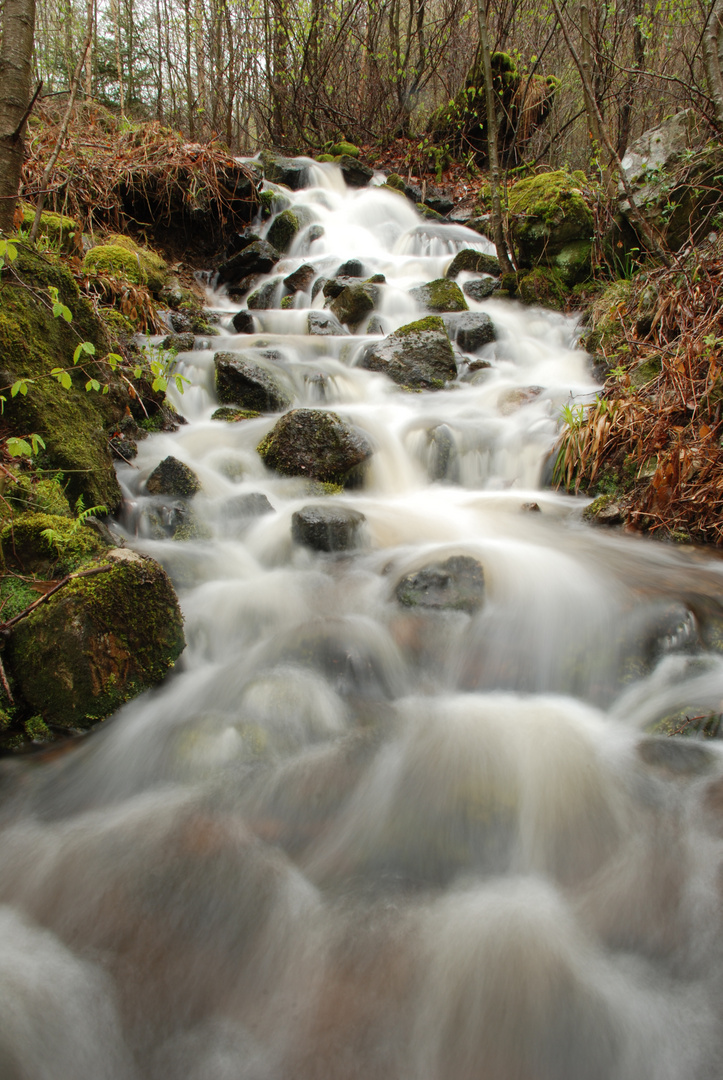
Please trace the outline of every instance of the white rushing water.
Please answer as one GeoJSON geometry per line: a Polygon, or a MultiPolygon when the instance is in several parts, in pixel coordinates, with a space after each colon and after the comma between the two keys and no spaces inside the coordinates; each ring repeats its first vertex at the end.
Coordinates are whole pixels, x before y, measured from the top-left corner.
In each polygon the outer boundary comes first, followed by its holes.
{"type": "Polygon", "coordinates": [[[163,562],[180,593],[188,645],[175,673],[65,755],[4,764],[0,850],[0,1079],[5,1080],[624,1080],[714,1080],[722,1071],[723,758],[719,742],[652,737],[649,730],[664,718],[723,710],[723,573],[714,557],[590,528],[581,521],[584,503],[540,486],[563,403],[590,400],[595,391],[572,319],[494,299],[469,305],[492,318],[498,339],[474,355],[459,355],[459,378],[442,392],[409,393],[355,363],[365,345],[421,315],[408,289],[441,276],[456,250],[491,245],[466,229],[423,221],[403,198],[382,190],[347,191],[336,166],[312,166],[312,187],[288,196],[325,230],[317,240],[302,232],[271,278],[310,262],[327,277],[349,258],[362,259],[365,275],[385,274],[374,335],[306,336],[310,294],[297,295],[294,309],[254,311],[259,333],[236,336],[229,325],[240,305],[217,293],[209,302],[224,313],[214,347],[181,355],[180,369],[193,385],[175,402],[190,423],[141,442],[135,465],[119,468],[127,505],[118,529],[129,545],[163,562]],[[241,349],[284,379],[298,407],[329,408],[362,429],[375,449],[363,487],[328,497],[265,469],[255,448],[279,417],[229,424],[213,419],[213,353],[241,349]],[[484,569],[485,601],[477,612],[404,607],[394,593],[402,576],[457,555],[477,559],[484,569]],[[322,499],[364,513],[363,546],[347,554],[323,555],[291,542],[292,514],[322,499]],[[169,453],[195,469],[203,488],[192,502],[197,538],[170,540],[157,523],[173,515],[173,502],[144,494],[147,475],[169,453]],[[265,495],[274,511],[250,518],[242,498],[265,495]]]}

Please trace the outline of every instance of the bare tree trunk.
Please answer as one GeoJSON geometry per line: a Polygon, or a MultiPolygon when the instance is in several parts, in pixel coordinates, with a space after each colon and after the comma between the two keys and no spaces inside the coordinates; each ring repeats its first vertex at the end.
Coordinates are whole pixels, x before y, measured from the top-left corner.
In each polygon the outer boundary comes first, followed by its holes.
{"type": "Polygon", "coordinates": [[[125,117],[125,102],[123,74],[121,60],[121,51],[120,44],[121,36],[120,11],[119,0],[111,0],[111,13],[114,24],[116,65],[119,88],[119,98],[121,118],[125,117]]]}
{"type": "Polygon", "coordinates": [[[580,58],[571,39],[559,5],[558,0],[550,0],[569,52],[582,80],[584,92],[591,102],[595,115],[603,146],[609,155],[612,164],[616,171],[630,206],[630,215],[641,239],[648,251],[652,253],[666,266],[670,266],[670,258],[663,249],[660,242],[638,208],[630,185],[620,159],[613,146],[605,123],[600,113],[580,58]]]}
{"type": "Polygon", "coordinates": [[[723,75],[721,71],[720,52],[720,40],[723,27],[723,0],[714,0],[705,27],[702,40],[704,61],[709,92],[713,101],[718,126],[723,127],[723,75]]]}
{"type": "Polygon", "coordinates": [[[0,46],[0,230],[7,233],[12,230],[23,162],[25,125],[27,120],[32,74],[32,59],[35,17],[35,0],[5,0],[3,13],[2,40],[0,46]]]}
{"type": "Polygon", "coordinates": [[[632,0],[626,14],[633,18],[633,73],[630,74],[625,90],[621,109],[616,150],[621,160],[624,155],[630,139],[632,112],[636,84],[640,72],[645,70],[645,40],[640,23],[643,7],[642,0],[632,0]]]}
{"type": "Polygon", "coordinates": [[[45,200],[45,192],[54,167],[61,150],[69,125],[75,101],[77,91],[84,69],[87,55],[90,49],[93,31],[93,0],[88,0],[86,36],[84,42],[83,48],[72,78],[69,98],[65,113],[54,149],[43,173],[36,208],[35,216],[30,235],[30,242],[33,243],[36,239],[45,200]]]}
{"type": "Polygon", "coordinates": [[[480,44],[484,74],[487,121],[487,137],[492,209],[492,217],[494,240],[500,265],[503,273],[510,273],[514,269],[510,260],[508,247],[505,238],[500,193],[500,174],[498,148],[498,130],[496,110],[497,104],[493,81],[485,0],[477,0],[477,8],[480,44]]]}

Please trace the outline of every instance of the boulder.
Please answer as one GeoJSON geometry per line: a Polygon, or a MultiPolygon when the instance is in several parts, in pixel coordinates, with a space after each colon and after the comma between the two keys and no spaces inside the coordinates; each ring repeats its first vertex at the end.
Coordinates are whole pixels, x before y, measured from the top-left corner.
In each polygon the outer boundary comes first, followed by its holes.
{"type": "Polygon", "coordinates": [[[366,187],[372,179],[374,174],[372,169],[362,164],[354,158],[348,155],[343,155],[338,159],[338,163],[347,186],[357,188],[366,187]]]}
{"type": "Polygon", "coordinates": [[[438,313],[468,311],[468,306],[460,288],[455,282],[446,278],[442,278],[410,290],[410,295],[430,312],[438,313]]]}
{"type": "Polygon", "coordinates": [[[233,233],[227,243],[224,256],[228,259],[253,243],[258,242],[261,238],[259,234],[251,227],[247,227],[237,232],[233,233]]]}
{"type": "Polygon", "coordinates": [[[341,156],[347,156],[358,159],[360,155],[360,149],[346,140],[343,140],[338,143],[332,145],[329,150],[329,153],[333,158],[341,156]]]}
{"type": "Polygon", "coordinates": [[[476,352],[479,348],[497,339],[492,321],[487,314],[476,312],[463,312],[458,314],[449,314],[442,317],[450,338],[466,353],[476,352]]]}
{"type": "MultiPolygon", "coordinates": [[[[562,169],[521,180],[510,189],[508,200],[513,241],[519,256],[519,266],[529,269],[541,262],[551,265],[553,259],[569,245],[576,242],[591,242],[593,231],[593,218],[581,187],[584,178],[575,177],[562,169]]],[[[589,274],[589,249],[585,273],[589,274]]]]}
{"type": "Polygon", "coordinates": [[[348,486],[358,482],[361,468],[374,452],[365,435],[333,412],[313,409],[296,409],[284,415],[256,448],[268,467],[284,475],[305,477],[323,482],[348,486]]]}
{"type": "Polygon", "coordinates": [[[195,340],[195,335],[191,332],[183,332],[181,333],[173,333],[166,336],[161,343],[161,347],[165,350],[172,350],[176,352],[185,352],[194,350],[195,340]]]}
{"type": "Polygon", "coordinates": [[[254,319],[248,310],[241,310],[235,314],[232,320],[233,329],[238,333],[253,334],[256,329],[254,319]]]}
{"type": "Polygon", "coordinates": [[[6,645],[5,657],[23,701],[49,725],[60,728],[85,729],[117,710],[122,704],[163,679],[184,648],[183,621],[171,582],[159,564],[128,549],[116,548],[83,568],[100,572],[76,577],[15,626],[6,645]]]}
{"type": "Polygon", "coordinates": [[[406,388],[435,390],[443,388],[444,383],[456,377],[456,367],[454,353],[441,316],[430,316],[402,327],[379,343],[374,343],[365,352],[358,364],[363,368],[384,373],[396,383],[406,388]]]}
{"type": "Polygon", "coordinates": [[[262,285],[249,296],[247,302],[248,308],[252,310],[267,310],[276,308],[282,281],[281,277],[275,277],[262,285]]]}
{"type": "Polygon", "coordinates": [[[482,301],[490,296],[499,286],[499,281],[489,274],[478,278],[467,281],[463,284],[462,289],[463,293],[470,298],[476,301],[482,301]]]}
{"type": "Polygon", "coordinates": [[[321,283],[320,287],[325,297],[329,299],[334,299],[347,287],[359,284],[359,280],[352,276],[341,276],[337,275],[328,279],[320,279],[321,283]]]}
{"type": "Polygon", "coordinates": [[[330,309],[340,322],[351,327],[358,325],[374,308],[378,298],[378,290],[375,285],[361,284],[346,286],[330,304],[330,309]]]}
{"type": "Polygon", "coordinates": [[[298,232],[310,223],[311,218],[310,213],[306,207],[294,207],[285,210],[276,216],[270,225],[267,235],[267,241],[280,252],[288,252],[298,232]]]}
{"type": "Polygon", "coordinates": [[[478,561],[468,556],[453,556],[442,562],[430,563],[422,569],[401,578],[395,589],[395,596],[402,606],[458,610],[473,614],[483,605],[485,594],[484,570],[478,561]]]}
{"type": "Polygon", "coordinates": [[[299,190],[307,186],[309,182],[309,166],[297,159],[285,157],[268,150],[263,150],[259,155],[264,178],[272,183],[285,185],[292,190],[299,190]]]}
{"type": "Polygon", "coordinates": [[[341,324],[334,314],[324,311],[311,311],[308,316],[307,325],[309,335],[322,336],[348,335],[349,331],[341,324]]]}
{"type": "Polygon", "coordinates": [[[431,188],[427,188],[424,200],[425,205],[443,217],[447,217],[454,208],[454,201],[442,193],[431,188]]]}
{"type": "Polygon", "coordinates": [[[218,352],[214,357],[216,391],[220,401],[226,404],[235,404],[246,410],[255,410],[261,412],[273,412],[282,411],[290,406],[293,400],[293,392],[276,375],[244,353],[218,352]]]}
{"type": "Polygon", "coordinates": [[[499,260],[494,256],[472,249],[463,249],[456,254],[445,273],[445,277],[452,279],[456,278],[460,272],[464,271],[488,274],[498,278],[501,274],[499,260]]]}
{"type": "Polygon", "coordinates": [[[307,292],[315,278],[316,274],[316,269],[311,264],[303,264],[283,279],[283,283],[290,293],[303,292],[307,292]]]}
{"type": "Polygon", "coordinates": [[[217,420],[227,423],[235,423],[250,419],[258,418],[261,414],[258,410],[247,409],[231,406],[222,406],[214,411],[210,419],[217,420]]]}
{"type": "Polygon", "coordinates": [[[227,516],[235,518],[250,518],[263,516],[274,512],[274,508],[264,493],[254,492],[233,497],[227,501],[224,507],[227,516]]]}
{"type": "Polygon", "coordinates": [[[199,491],[201,486],[197,476],[192,469],[176,458],[169,455],[159,463],[149,476],[146,482],[146,491],[153,495],[167,495],[175,497],[191,497],[199,491]]]}
{"type": "Polygon", "coordinates": [[[252,243],[223,263],[219,269],[217,282],[219,286],[225,284],[238,286],[243,279],[255,275],[267,274],[273,269],[280,256],[279,252],[266,241],[262,240],[252,243]]]}
{"type": "Polygon", "coordinates": [[[365,276],[365,269],[363,263],[358,259],[350,259],[343,263],[336,271],[335,277],[362,278],[365,276]]]}
{"type": "Polygon", "coordinates": [[[350,550],[359,546],[359,532],[366,519],[363,514],[352,509],[333,505],[307,505],[293,514],[291,531],[294,542],[314,550],[324,552],[336,552],[350,550]]]}

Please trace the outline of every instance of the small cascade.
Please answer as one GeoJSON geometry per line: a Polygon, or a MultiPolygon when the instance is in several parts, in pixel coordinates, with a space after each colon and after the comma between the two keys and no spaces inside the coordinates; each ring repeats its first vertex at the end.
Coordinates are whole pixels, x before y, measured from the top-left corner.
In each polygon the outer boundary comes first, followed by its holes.
{"type": "MultiPolygon", "coordinates": [[[[583,501],[545,487],[563,405],[592,401],[597,389],[572,318],[502,300],[466,298],[470,312],[490,319],[493,337],[477,344],[453,333],[457,376],[440,389],[408,390],[364,365],[369,350],[427,313],[413,289],[441,278],[459,250],[494,254],[491,243],[467,228],[422,219],[403,197],[378,186],[348,190],[336,165],[309,163],[310,185],[301,191],[274,190],[303,223],[282,260],[254,286],[267,307],[208,288],[219,334],[177,359],[188,389],[168,392],[188,423],[140,442],[138,458],[117,468],[126,501],[115,531],[129,546],[162,562],[183,604],[187,647],[173,675],[64,754],[5,764],[0,839],[0,1076],[5,1080],[581,1080],[714,1080],[723,1063],[722,1008],[723,755],[719,741],[666,737],[687,718],[722,712],[723,571],[717,558],[587,526],[583,501]],[[336,414],[370,450],[363,473],[345,488],[267,469],[257,449],[291,408],[336,414]],[[218,417],[217,354],[239,355],[273,382],[279,405],[233,423],[218,417]],[[353,328],[331,324],[323,285],[346,268],[354,282],[373,281],[375,303],[353,328]],[[191,468],[202,485],[192,500],[147,493],[148,475],[169,454],[191,468]],[[292,294],[283,282],[304,266],[303,285],[292,294]],[[233,330],[238,311],[248,311],[250,334],[233,330]]],[[[481,275],[464,270],[455,280],[462,286],[481,275]]]]}

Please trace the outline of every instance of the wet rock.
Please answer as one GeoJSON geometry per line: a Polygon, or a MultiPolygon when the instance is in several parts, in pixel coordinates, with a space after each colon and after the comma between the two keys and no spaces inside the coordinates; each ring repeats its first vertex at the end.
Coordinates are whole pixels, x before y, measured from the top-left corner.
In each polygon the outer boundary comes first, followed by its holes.
{"type": "Polygon", "coordinates": [[[465,282],[462,287],[463,293],[475,301],[482,301],[490,296],[495,290],[499,288],[499,281],[489,274],[485,276],[465,282]]]}
{"type": "Polygon", "coordinates": [[[452,431],[447,424],[439,424],[429,432],[430,453],[428,465],[429,480],[435,481],[450,480],[454,479],[452,472],[456,472],[454,465],[457,454],[457,448],[452,431]]]}
{"type": "Polygon", "coordinates": [[[347,551],[359,546],[360,530],[366,519],[363,514],[353,509],[331,505],[309,505],[293,514],[291,531],[294,542],[314,550],[324,552],[334,552],[347,551]]]}
{"type": "Polygon", "coordinates": [[[332,302],[329,309],[339,320],[343,324],[353,327],[358,325],[375,307],[378,297],[378,291],[375,285],[355,284],[344,288],[332,302]]]}
{"type": "Polygon", "coordinates": [[[194,350],[195,338],[191,331],[186,333],[175,333],[167,335],[161,343],[161,347],[166,350],[172,350],[176,352],[186,352],[194,350]]]}
{"type": "Polygon", "coordinates": [[[304,207],[293,207],[285,210],[276,216],[269,229],[267,235],[268,242],[280,252],[287,252],[300,230],[310,223],[310,211],[304,207]]]}
{"type": "Polygon", "coordinates": [[[325,236],[325,229],[319,224],[312,224],[307,231],[306,235],[306,239],[309,245],[325,236]]]}
{"type": "Polygon", "coordinates": [[[406,575],[399,581],[395,589],[395,596],[401,604],[411,607],[458,610],[472,614],[483,605],[485,594],[484,572],[480,562],[468,556],[453,556],[442,562],[432,563],[417,572],[406,575]]]}
{"type": "Polygon", "coordinates": [[[225,506],[225,510],[228,516],[236,518],[250,518],[262,516],[274,512],[274,508],[264,493],[254,493],[240,495],[228,500],[225,506]]]}
{"type": "Polygon", "coordinates": [[[625,519],[625,511],[621,504],[614,495],[606,494],[597,497],[583,512],[583,518],[590,523],[609,527],[622,525],[625,519]]]}
{"type": "Polygon", "coordinates": [[[365,269],[363,263],[358,259],[349,259],[337,269],[335,276],[338,277],[363,278],[365,275],[365,269]]]}
{"type": "Polygon", "coordinates": [[[375,315],[368,321],[366,333],[370,335],[383,335],[384,333],[383,325],[380,317],[375,315]]]}
{"type": "Polygon", "coordinates": [[[489,316],[484,313],[474,312],[464,312],[459,314],[450,314],[442,317],[449,336],[464,352],[471,353],[497,339],[492,321],[489,316]]]}
{"type": "Polygon", "coordinates": [[[170,455],[159,463],[149,476],[146,482],[146,489],[149,494],[158,495],[169,495],[175,497],[193,497],[201,488],[200,482],[192,469],[176,458],[170,455]]]}
{"type": "Polygon", "coordinates": [[[455,256],[445,272],[445,278],[454,279],[462,271],[487,274],[499,278],[501,274],[500,264],[496,257],[471,249],[464,249],[455,256]]]}
{"type": "Polygon", "coordinates": [[[351,276],[341,277],[338,275],[328,279],[323,279],[322,290],[325,297],[329,299],[335,299],[346,287],[358,284],[358,280],[351,276]]]}
{"type": "Polygon", "coordinates": [[[299,268],[282,280],[284,285],[291,293],[308,291],[316,275],[316,270],[311,264],[302,264],[299,268]]]}
{"type": "Polygon", "coordinates": [[[263,366],[241,353],[219,352],[214,355],[214,363],[216,375],[216,390],[220,401],[227,404],[236,404],[244,409],[271,412],[281,411],[289,407],[293,400],[293,395],[280,379],[263,366]]]}
{"type": "Polygon", "coordinates": [[[308,316],[307,325],[309,335],[323,336],[348,335],[349,331],[342,325],[333,313],[322,311],[311,311],[308,316]]]}
{"type": "Polygon", "coordinates": [[[437,213],[444,217],[450,214],[454,207],[454,201],[442,193],[428,187],[424,199],[425,204],[437,213]]]}
{"type": "Polygon", "coordinates": [[[15,627],[7,643],[6,658],[24,702],[48,724],[63,728],[86,728],[107,716],[141,692],[163,679],[184,648],[183,621],[171,583],[159,564],[128,549],[120,548],[110,551],[84,570],[107,565],[110,569],[94,574],[75,578],[15,627]]]}
{"type": "Polygon", "coordinates": [[[248,310],[241,310],[235,314],[232,320],[233,329],[238,333],[249,334],[255,333],[256,329],[254,319],[248,310]]]}
{"type": "Polygon", "coordinates": [[[247,303],[250,310],[268,310],[276,307],[281,285],[281,278],[276,277],[265,283],[248,297],[247,303]]]}
{"type": "Polygon", "coordinates": [[[251,244],[222,264],[219,270],[217,285],[227,284],[237,286],[241,281],[249,276],[266,274],[270,272],[276,264],[280,256],[279,252],[266,241],[261,240],[251,244]]]}
{"type": "Polygon", "coordinates": [[[251,227],[246,227],[238,232],[234,233],[227,242],[225,253],[226,260],[253,243],[258,242],[261,238],[259,234],[251,227]]]}
{"type": "Polygon", "coordinates": [[[268,150],[263,150],[259,156],[263,173],[265,179],[276,184],[283,184],[292,190],[301,190],[309,184],[309,169],[307,165],[297,159],[285,157],[268,150]]]}
{"type": "Polygon", "coordinates": [[[372,179],[374,174],[372,169],[362,164],[354,158],[348,155],[344,155],[339,158],[338,163],[347,186],[357,188],[366,187],[372,179]]]}
{"type": "Polygon", "coordinates": [[[498,400],[498,410],[503,415],[510,415],[519,409],[535,400],[540,394],[543,388],[538,386],[530,386],[528,387],[520,387],[511,389],[501,394],[498,400]]]}
{"type": "Polygon", "coordinates": [[[446,382],[456,377],[456,367],[453,349],[441,318],[437,315],[428,317],[402,327],[379,343],[373,344],[366,350],[358,364],[365,369],[384,373],[396,383],[410,389],[440,390],[446,382]]]}
{"type": "Polygon", "coordinates": [[[179,335],[192,332],[192,319],[183,312],[171,311],[168,314],[168,320],[172,329],[173,333],[179,335]]]}
{"type": "Polygon", "coordinates": [[[461,290],[457,284],[449,279],[442,278],[410,290],[410,295],[419,303],[429,311],[435,313],[468,311],[468,306],[461,290]]]}
{"type": "Polygon", "coordinates": [[[512,234],[521,267],[534,267],[540,262],[548,264],[567,246],[578,241],[590,242],[593,231],[593,218],[580,185],[584,178],[575,177],[563,170],[537,175],[521,181],[510,189],[509,200],[512,234]]]}
{"type": "Polygon", "coordinates": [[[246,409],[229,406],[223,406],[214,411],[211,417],[212,420],[219,420],[228,423],[235,423],[245,420],[258,418],[261,414],[258,410],[246,409]]]}
{"type": "Polygon", "coordinates": [[[716,755],[709,749],[692,740],[678,739],[666,737],[649,737],[642,740],[637,747],[638,756],[645,764],[658,769],[674,777],[684,777],[704,774],[713,768],[717,760],[716,755]]]}
{"type": "Polygon", "coordinates": [[[350,486],[360,481],[362,467],[374,451],[364,434],[331,411],[296,409],[283,416],[257,447],[258,452],[268,467],[284,475],[306,477],[323,482],[350,486]]]}

